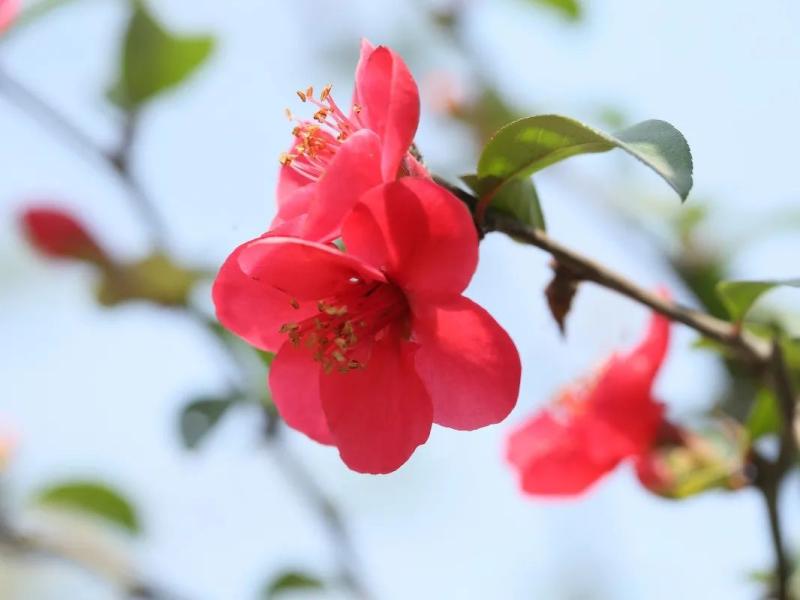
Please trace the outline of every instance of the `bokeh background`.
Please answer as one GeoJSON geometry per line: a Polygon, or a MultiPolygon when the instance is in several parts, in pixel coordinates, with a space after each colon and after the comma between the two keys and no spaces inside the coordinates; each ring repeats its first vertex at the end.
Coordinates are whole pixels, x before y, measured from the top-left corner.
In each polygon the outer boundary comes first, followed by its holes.
{"type": "MultiPolygon", "coordinates": [[[[536,177],[551,236],[609,264],[647,287],[667,283],[682,302],[698,303],[673,269],[680,253],[720,258],[735,276],[796,277],[799,217],[796,140],[799,136],[800,5],[789,0],[713,2],[598,0],[583,3],[577,19],[543,2],[522,0],[400,1],[157,0],[148,6],[172,31],[212,33],[218,42],[213,56],[188,84],[150,104],[142,114],[132,165],[168,227],[168,250],[186,264],[215,269],[235,245],[262,232],[273,215],[278,156],[289,140],[284,108],[301,111],[293,90],[333,82],[336,97],[348,99],[361,36],[392,46],[404,56],[421,86],[424,110],[417,143],[431,169],[450,177],[473,170],[479,140],[507,108],[522,115],[557,111],[606,128],[650,118],[668,119],[687,136],[695,159],[695,188],[684,208],[662,182],[624,155],[607,154],[572,159],[536,177]],[[687,213],[699,222],[686,240],[687,213]]],[[[233,366],[195,323],[180,312],[137,301],[110,309],[97,306],[92,272],[81,265],[54,264],[34,254],[21,235],[17,215],[30,201],[48,201],[74,210],[116,257],[132,259],[148,253],[148,234],[114,175],[0,95],[0,416],[18,444],[3,479],[3,502],[14,519],[48,529],[115,571],[130,563],[144,577],[186,599],[256,599],[267,582],[289,568],[325,577],[335,570],[337,557],[312,506],[291,486],[261,438],[262,418],[254,405],[231,410],[197,450],[186,450],[178,434],[178,414],[191,398],[223,392],[233,366]],[[72,478],[102,479],[125,493],[140,513],[144,531],[133,539],[90,523],[56,519],[31,505],[30,495],[49,481],[72,478]]],[[[343,513],[357,553],[357,568],[375,599],[558,599],[757,598],[761,590],[752,573],[769,568],[772,559],[763,509],[756,491],[714,492],[680,502],[659,499],[642,490],[630,468],[620,469],[579,500],[545,501],[522,497],[501,453],[509,428],[543,404],[559,387],[596,366],[609,352],[635,342],[648,316],[643,308],[587,284],[577,298],[562,339],[541,294],[551,274],[547,255],[493,234],[482,243],[480,269],[468,292],[506,327],[519,347],[524,364],[521,401],[506,423],[468,434],[435,427],[429,442],[396,474],[372,477],[349,472],[333,451],[289,431],[285,441],[343,513]]],[[[121,0],[72,0],[0,44],[0,66],[62,112],[102,146],[115,144],[121,115],[103,96],[115,73],[129,6],[121,0]]],[[[53,559],[0,556],[0,597],[12,599],[122,598],[114,582],[53,559]]],[[[713,356],[692,348],[695,334],[675,326],[672,352],[655,388],[674,416],[687,419],[708,409],[724,391],[722,369],[713,356]]],[[[783,499],[790,544],[798,539],[797,481],[783,499]]],[[[778,291],[764,304],[791,309],[795,295],[778,291]]],[[[192,299],[210,312],[209,286],[199,286],[192,299]]],[[[347,592],[331,589],[296,596],[348,598],[347,592]]]]}

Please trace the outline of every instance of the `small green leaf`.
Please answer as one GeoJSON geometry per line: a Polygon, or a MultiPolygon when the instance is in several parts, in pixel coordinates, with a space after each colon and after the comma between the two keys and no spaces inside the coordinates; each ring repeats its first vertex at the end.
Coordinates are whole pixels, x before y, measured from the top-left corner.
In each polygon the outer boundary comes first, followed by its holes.
{"type": "Polygon", "coordinates": [[[95,516],[115,524],[135,534],[140,532],[140,523],[134,508],[120,493],[100,483],[89,481],[72,481],[51,486],[39,492],[34,499],[35,503],[44,506],[61,507],[95,516]]]}
{"type": "Polygon", "coordinates": [[[745,425],[751,440],[754,441],[768,434],[776,434],[780,432],[782,419],[776,398],[772,390],[765,388],[761,388],[757,393],[756,397],[750,412],[745,425]]]}
{"type": "Polygon", "coordinates": [[[187,449],[196,449],[220,421],[227,411],[239,398],[231,396],[219,398],[202,398],[189,403],[183,409],[180,415],[179,425],[182,442],[187,449]]]}
{"type": "Polygon", "coordinates": [[[129,22],[122,50],[120,74],[117,81],[108,92],[108,97],[117,104],[125,108],[134,108],[161,93],[182,83],[200,67],[209,57],[214,47],[214,38],[208,35],[182,36],[176,35],[167,30],[149,13],[141,0],[135,0],[133,13],[129,22]]]}
{"type": "MultiPolygon", "coordinates": [[[[491,206],[495,210],[512,216],[522,223],[540,230],[546,230],[546,224],[536,189],[533,182],[530,178],[519,178],[511,181],[495,194],[491,206]]],[[[466,175],[461,177],[462,181],[479,197],[483,196],[487,191],[476,175],[466,175]]]]}
{"type": "Polygon", "coordinates": [[[582,15],[582,8],[578,0],[528,0],[529,3],[539,6],[551,9],[559,13],[564,19],[571,21],[579,21],[582,15]]]}
{"type": "Polygon", "coordinates": [[[721,300],[733,321],[738,322],[742,321],[755,303],[761,296],[776,287],[784,286],[793,287],[800,287],[800,279],[786,280],[742,281],[722,281],[717,284],[716,289],[721,300]]]}
{"type": "Polygon", "coordinates": [[[294,571],[288,571],[275,577],[266,587],[262,596],[266,600],[270,600],[277,597],[285,592],[304,590],[319,590],[324,588],[324,583],[320,578],[300,572],[294,571]]]}
{"type": "Polygon", "coordinates": [[[692,186],[692,158],[688,144],[680,132],[667,122],[656,120],[649,120],[623,130],[614,136],[590,127],[576,120],[558,115],[540,115],[521,119],[513,122],[500,129],[484,148],[478,163],[478,176],[489,189],[496,191],[511,180],[530,175],[552,164],[579,154],[605,152],[619,147],[636,158],[656,172],[685,200],[692,186]]]}

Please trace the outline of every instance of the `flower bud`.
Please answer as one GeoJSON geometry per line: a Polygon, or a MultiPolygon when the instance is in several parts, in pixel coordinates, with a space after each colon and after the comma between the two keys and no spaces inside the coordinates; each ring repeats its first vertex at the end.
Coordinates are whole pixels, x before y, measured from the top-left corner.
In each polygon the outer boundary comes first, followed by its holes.
{"type": "Polygon", "coordinates": [[[662,427],[661,436],[652,449],[637,459],[636,466],[637,476],[644,487],[660,496],[673,499],[680,499],[712,489],[738,489],[748,484],[748,477],[746,471],[747,437],[741,426],[734,422],[725,419],[698,433],[666,423],[662,427]]]}
{"type": "Polygon", "coordinates": [[[25,210],[21,217],[22,225],[26,235],[31,244],[43,255],[55,258],[65,258],[81,260],[103,265],[109,261],[104,252],[82,225],[70,214],[60,209],[41,207],[32,207],[25,210]]]}

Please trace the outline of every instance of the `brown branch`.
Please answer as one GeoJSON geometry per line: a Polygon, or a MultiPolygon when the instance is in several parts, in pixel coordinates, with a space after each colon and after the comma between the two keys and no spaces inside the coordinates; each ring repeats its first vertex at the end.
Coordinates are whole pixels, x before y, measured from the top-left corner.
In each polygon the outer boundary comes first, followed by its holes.
{"type": "Polygon", "coordinates": [[[577,279],[592,282],[617,292],[675,321],[682,323],[709,338],[724,345],[746,359],[760,365],[768,364],[772,353],[769,342],[741,330],[733,324],[679,304],[641,287],[616,272],[552,239],[544,232],[521,224],[512,217],[491,210],[486,213],[483,231],[497,231],[513,237],[517,240],[540,248],[551,254],[562,266],[570,270],[577,279]]]}

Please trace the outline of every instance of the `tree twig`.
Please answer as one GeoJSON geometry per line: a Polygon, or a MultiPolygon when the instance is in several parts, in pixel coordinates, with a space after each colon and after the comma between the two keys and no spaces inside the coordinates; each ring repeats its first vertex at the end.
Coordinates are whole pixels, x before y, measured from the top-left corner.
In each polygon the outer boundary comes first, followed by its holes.
{"type": "Polygon", "coordinates": [[[550,238],[545,232],[523,225],[511,217],[489,210],[484,221],[484,230],[501,232],[523,242],[540,248],[551,254],[561,265],[569,269],[578,279],[592,282],[617,292],[675,321],[682,323],[709,338],[724,345],[746,359],[761,365],[767,364],[772,354],[769,342],[741,330],[733,324],[696,310],[681,305],[639,286],[618,273],[550,238]]]}
{"type": "Polygon", "coordinates": [[[20,533],[14,530],[3,516],[0,516],[0,549],[5,549],[19,556],[53,560],[79,569],[93,576],[109,580],[112,584],[120,586],[125,596],[131,600],[179,600],[181,597],[135,575],[131,573],[127,574],[124,581],[104,573],[89,562],[66,554],[34,536],[20,533]]]}
{"type": "Polygon", "coordinates": [[[111,152],[105,150],[64,115],[0,67],[0,92],[12,103],[42,125],[47,130],[56,134],[87,157],[110,170],[124,186],[133,207],[145,224],[152,243],[155,248],[163,248],[166,235],[166,229],[153,202],[145,192],[129,167],[129,158],[136,123],[135,116],[127,117],[123,129],[123,134],[118,150],[111,152]]]}

